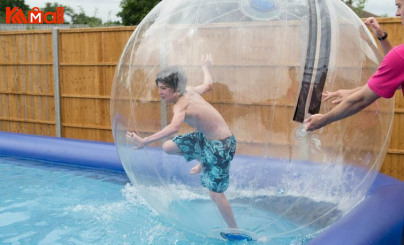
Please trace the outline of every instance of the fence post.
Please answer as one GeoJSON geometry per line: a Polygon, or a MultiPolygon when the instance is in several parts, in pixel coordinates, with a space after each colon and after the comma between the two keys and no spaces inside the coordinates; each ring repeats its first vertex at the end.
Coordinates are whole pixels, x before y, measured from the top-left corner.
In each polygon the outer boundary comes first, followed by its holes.
{"type": "Polygon", "coordinates": [[[61,138],[62,134],[61,116],[60,95],[60,83],[59,66],[60,62],[59,57],[59,28],[55,28],[53,29],[52,30],[52,36],[53,66],[53,70],[54,92],[55,114],[55,124],[56,136],[61,138]]]}

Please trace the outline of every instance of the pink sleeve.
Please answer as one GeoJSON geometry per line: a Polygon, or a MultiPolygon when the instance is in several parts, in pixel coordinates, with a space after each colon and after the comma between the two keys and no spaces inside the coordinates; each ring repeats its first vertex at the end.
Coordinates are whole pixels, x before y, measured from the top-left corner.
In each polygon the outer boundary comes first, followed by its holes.
{"type": "Polygon", "coordinates": [[[380,96],[386,98],[390,98],[394,95],[396,90],[401,86],[404,85],[404,45],[401,45],[391,50],[387,55],[386,55],[377,71],[369,80],[367,84],[371,90],[380,96]]]}

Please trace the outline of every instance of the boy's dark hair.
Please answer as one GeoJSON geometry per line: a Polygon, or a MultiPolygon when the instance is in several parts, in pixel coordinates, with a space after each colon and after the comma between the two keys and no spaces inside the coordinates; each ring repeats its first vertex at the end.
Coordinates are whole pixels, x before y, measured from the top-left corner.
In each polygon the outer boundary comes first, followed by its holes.
{"type": "Polygon", "coordinates": [[[179,93],[184,95],[186,86],[187,80],[185,74],[182,68],[178,66],[170,66],[160,71],[157,75],[156,81],[156,85],[160,82],[171,88],[175,91],[181,92],[179,93]]]}

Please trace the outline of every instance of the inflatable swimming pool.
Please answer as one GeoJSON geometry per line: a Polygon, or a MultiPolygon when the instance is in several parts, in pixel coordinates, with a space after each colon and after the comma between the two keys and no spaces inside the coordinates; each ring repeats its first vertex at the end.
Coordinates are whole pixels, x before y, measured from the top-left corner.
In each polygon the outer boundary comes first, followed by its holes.
{"type": "MultiPolygon", "coordinates": [[[[348,244],[353,245],[357,244],[398,245],[402,244],[404,221],[404,182],[379,173],[363,201],[348,213],[343,216],[337,221],[325,230],[308,242],[309,245],[333,245],[348,244]]],[[[4,132],[0,132],[0,155],[42,160],[80,166],[82,167],[106,169],[118,171],[124,171],[114,145],[109,143],[40,136],[28,135],[4,132]]]]}

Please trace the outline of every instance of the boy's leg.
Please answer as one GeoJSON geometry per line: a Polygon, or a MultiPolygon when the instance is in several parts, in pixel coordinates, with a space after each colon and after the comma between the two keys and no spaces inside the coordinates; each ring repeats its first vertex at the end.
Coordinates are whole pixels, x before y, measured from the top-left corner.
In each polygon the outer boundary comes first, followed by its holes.
{"type": "Polygon", "coordinates": [[[168,140],[163,143],[162,147],[165,153],[173,155],[183,155],[182,152],[178,146],[172,140],[168,140]]]}
{"type": "Polygon", "coordinates": [[[195,165],[192,169],[191,167],[190,174],[196,174],[201,172],[202,166],[200,162],[199,164],[195,165]]]}
{"type": "MultiPolygon", "coordinates": [[[[176,143],[175,143],[171,140],[166,140],[168,141],[164,142],[162,147],[165,153],[173,155],[183,155],[183,154],[180,148],[178,147],[176,143]]],[[[190,170],[190,174],[196,174],[200,172],[201,172],[202,166],[201,168],[201,163],[200,163],[196,165],[190,170]]]]}
{"type": "Polygon", "coordinates": [[[210,196],[211,198],[216,204],[223,218],[226,222],[229,228],[237,228],[237,225],[231,208],[230,204],[224,194],[225,193],[218,193],[211,191],[209,191],[210,196]]]}

